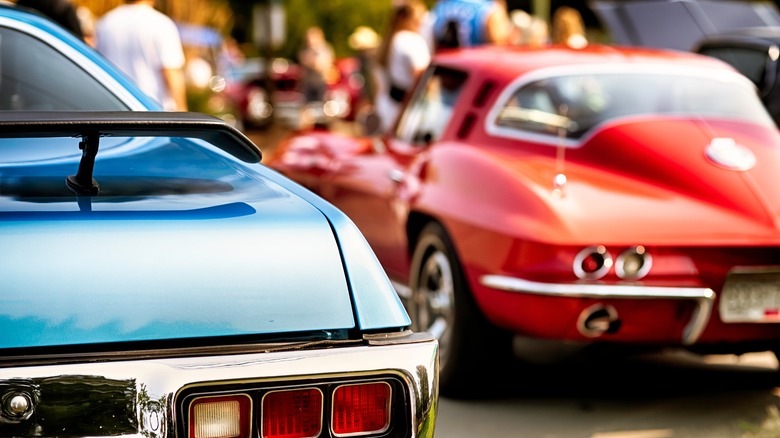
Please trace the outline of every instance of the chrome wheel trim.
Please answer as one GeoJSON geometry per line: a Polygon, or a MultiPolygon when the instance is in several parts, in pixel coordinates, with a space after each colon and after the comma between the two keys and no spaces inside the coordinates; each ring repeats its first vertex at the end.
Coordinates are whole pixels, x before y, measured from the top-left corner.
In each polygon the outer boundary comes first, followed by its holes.
{"type": "Polygon", "coordinates": [[[429,332],[439,341],[440,360],[442,369],[445,365],[451,340],[453,323],[455,312],[455,290],[452,266],[446,254],[439,250],[435,250],[426,257],[420,269],[417,286],[412,292],[411,298],[413,311],[410,316],[413,322],[414,329],[429,332]]]}

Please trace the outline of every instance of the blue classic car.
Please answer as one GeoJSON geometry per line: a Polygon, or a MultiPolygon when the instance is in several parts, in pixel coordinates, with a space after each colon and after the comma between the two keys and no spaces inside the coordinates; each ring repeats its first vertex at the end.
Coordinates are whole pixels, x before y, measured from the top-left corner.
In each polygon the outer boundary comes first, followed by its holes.
{"type": "Polygon", "coordinates": [[[438,387],[438,344],[429,334],[409,332],[409,319],[373,252],[352,222],[330,204],[260,163],[261,151],[239,131],[217,118],[193,113],[164,113],[148,98],[87,46],[38,16],[0,6],[0,352],[0,436],[123,437],[433,437],[438,387]]]}
{"type": "Polygon", "coordinates": [[[432,436],[437,388],[437,343],[431,336],[407,331],[410,321],[385,274],[360,232],[339,210],[260,163],[260,151],[238,131],[217,118],[191,113],[139,112],[23,112],[0,112],[0,277],[2,281],[0,325],[0,436],[165,436],[192,437],[432,436]]]}

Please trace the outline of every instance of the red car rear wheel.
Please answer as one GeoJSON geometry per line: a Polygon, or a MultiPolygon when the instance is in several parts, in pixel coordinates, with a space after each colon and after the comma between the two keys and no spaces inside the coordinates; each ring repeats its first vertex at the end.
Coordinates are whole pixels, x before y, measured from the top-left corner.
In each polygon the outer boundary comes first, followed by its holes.
{"type": "Polygon", "coordinates": [[[413,330],[428,331],[440,341],[440,386],[442,393],[452,395],[469,386],[469,380],[479,381],[479,370],[496,369],[495,359],[511,355],[511,335],[493,326],[484,318],[473,299],[452,243],[446,232],[440,224],[433,222],[424,228],[416,244],[411,265],[411,298],[407,304],[413,330]]]}

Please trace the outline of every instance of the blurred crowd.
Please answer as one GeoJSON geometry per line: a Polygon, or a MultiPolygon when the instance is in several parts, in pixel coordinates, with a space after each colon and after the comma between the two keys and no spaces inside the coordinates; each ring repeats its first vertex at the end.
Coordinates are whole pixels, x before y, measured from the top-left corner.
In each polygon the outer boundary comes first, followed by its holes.
{"type": "Polygon", "coordinates": [[[497,45],[524,45],[536,47],[543,47],[549,44],[565,44],[579,49],[588,43],[582,18],[577,10],[564,6],[556,9],[550,24],[544,18],[532,15],[522,10],[507,11],[506,0],[438,0],[429,11],[421,0],[396,0],[394,6],[392,17],[385,33],[381,38],[377,37],[377,53],[365,58],[376,63],[372,68],[377,86],[373,99],[374,109],[378,115],[385,130],[390,129],[409,90],[425,69],[435,53],[456,48],[490,44],[497,45]]]}
{"type": "MultiPolygon", "coordinates": [[[[360,102],[356,103],[358,114],[377,114],[383,130],[390,129],[397,116],[400,106],[419,77],[426,69],[433,55],[443,50],[487,44],[500,45],[520,45],[543,47],[549,44],[565,44],[579,49],[588,43],[582,18],[577,10],[565,6],[557,8],[550,21],[521,10],[508,11],[505,0],[437,0],[429,10],[422,0],[394,0],[392,13],[382,34],[367,26],[358,26],[349,38],[349,44],[360,64],[360,71],[365,79],[364,90],[360,102]]],[[[305,69],[304,88],[311,99],[322,99],[325,77],[333,64],[333,50],[319,26],[309,29],[298,60],[305,69]]]]}
{"type": "MultiPolygon", "coordinates": [[[[437,0],[429,10],[423,0],[393,0],[392,12],[384,29],[378,31],[366,25],[358,26],[349,37],[349,47],[353,52],[362,81],[361,92],[352,105],[351,114],[378,114],[382,128],[389,129],[410,89],[438,51],[487,44],[543,47],[549,44],[565,44],[575,47],[584,47],[588,43],[582,18],[576,10],[565,6],[556,8],[549,20],[521,10],[508,10],[506,0],[437,0]]],[[[155,0],[128,0],[101,16],[96,18],[88,8],[77,6],[73,0],[16,0],[19,5],[39,10],[94,47],[133,79],[149,94],[157,99],[165,109],[179,111],[193,109],[188,103],[187,94],[192,89],[206,89],[215,75],[229,76],[229,71],[244,60],[245,56],[234,39],[226,38],[221,40],[216,54],[203,52],[200,47],[186,47],[174,21],[155,8],[155,0]]],[[[333,48],[322,28],[313,26],[306,30],[295,61],[300,68],[299,90],[306,102],[321,102],[325,100],[331,73],[337,61],[333,48]]]]}
{"type": "Polygon", "coordinates": [[[159,102],[166,111],[184,111],[188,109],[185,71],[186,59],[177,24],[172,19],[155,8],[156,0],[126,0],[98,19],[85,6],[78,6],[71,0],[16,0],[18,6],[34,9],[47,16],[95,48],[110,61],[137,83],[141,89],[159,102]]]}

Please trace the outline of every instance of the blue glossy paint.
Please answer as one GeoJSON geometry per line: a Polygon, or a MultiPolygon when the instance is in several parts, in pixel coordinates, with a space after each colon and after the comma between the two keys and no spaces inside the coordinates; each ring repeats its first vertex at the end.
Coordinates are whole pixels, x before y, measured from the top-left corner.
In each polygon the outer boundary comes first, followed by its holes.
{"type": "MultiPolygon", "coordinates": [[[[100,196],[80,202],[64,188],[64,176],[74,172],[78,161],[30,162],[0,168],[0,287],[3,296],[0,308],[0,348],[110,342],[353,329],[357,325],[340,249],[329,222],[315,200],[301,198],[275,181],[281,177],[260,165],[246,165],[216,149],[206,149],[199,143],[178,140],[154,142],[96,160],[95,177],[103,188],[100,196]]],[[[10,151],[15,140],[2,140],[0,151],[10,151]]],[[[358,296],[367,292],[362,288],[353,292],[358,296]]]]}
{"type": "Polygon", "coordinates": [[[355,224],[343,213],[331,204],[297,183],[282,176],[270,168],[266,168],[266,172],[275,174],[274,178],[279,178],[279,184],[302,198],[307,200],[323,212],[331,223],[340,245],[355,305],[359,328],[363,330],[377,330],[410,327],[411,321],[392,285],[373,251],[355,224]]]}

